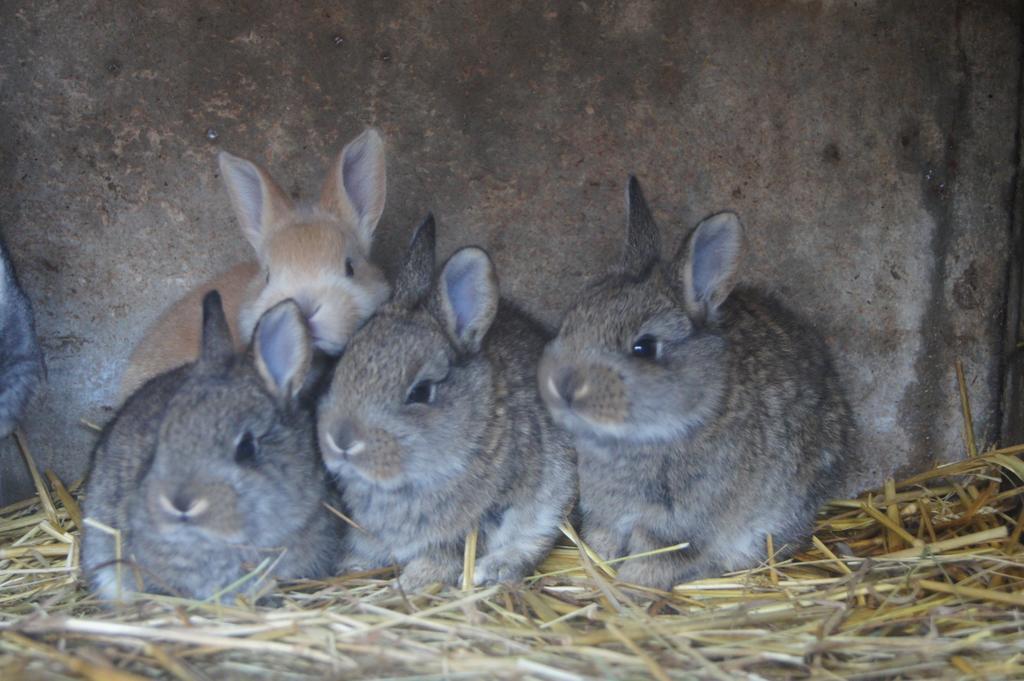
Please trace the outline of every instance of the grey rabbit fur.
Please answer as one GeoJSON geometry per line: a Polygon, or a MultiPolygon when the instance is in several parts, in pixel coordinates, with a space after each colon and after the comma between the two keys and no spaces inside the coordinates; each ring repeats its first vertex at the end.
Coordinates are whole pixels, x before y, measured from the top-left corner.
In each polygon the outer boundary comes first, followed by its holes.
{"type": "Polygon", "coordinates": [[[581,535],[599,554],[609,559],[688,542],[689,548],[623,562],[618,577],[626,583],[661,589],[726,570],[750,567],[765,559],[768,532],[783,556],[808,538],[818,506],[842,489],[848,468],[855,463],[855,427],[843,389],[822,337],[770,296],[752,289],[734,289],[744,245],[743,227],[735,213],[723,212],[705,219],[689,235],[672,261],[659,260],[659,232],[634,176],[627,188],[627,240],[620,268],[587,288],[565,317],[558,335],[546,349],[538,372],[542,395],[556,421],[574,434],[579,460],[581,535]]]}
{"type": "MultiPolygon", "coordinates": [[[[339,504],[317,451],[312,409],[304,407],[298,392],[311,362],[312,342],[300,308],[291,299],[276,304],[259,319],[249,353],[236,353],[218,295],[214,290],[204,297],[200,355],[196,361],[153,378],[132,394],[104,432],[94,450],[85,491],[84,515],[120,532],[122,561],[117,562],[115,538],[105,530],[86,524],[82,562],[92,590],[104,600],[125,600],[139,590],[198,598],[230,599],[236,594],[226,589],[267,558],[271,560],[268,572],[276,578],[314,578],[330,574],[343,538],[342,523],[323,506],[324,501],[339,504]]],[[[256,586],[251,579],[243,587],[255,593],[256,586]]]]}
{"type": "Polygon", "coordinates": [[[42,355],[35,332],[34,318],[30,302],[20,286],[9,255],[5,246],[0,239],[0,439],[12,433],[24,414],[29,402],[43,379],[44,367],[42,355]]]}
{"type": "Polygon", "coordinates": [[[480,528],[474,578],[476,584],[515,581],[528,575],[549,551],[574,500],[576,491],[574,454],[566,434],[555,428],[538,396],[535,367],[549,335],[535,322],[500,297],[494,266],[486,252],[472,246],[455,251],[435,280],[434,251],[435,229],[432,215],[416,230],[392,297],[354,338],[338,364],[331,387],[318,408],[318,431],[325,464],[339,479],[348,510],[362,530],[348,533],[343,569],[401,565],[400,587],[413,591],[432,583],[453,584],[461,578],[465,538],[476,527],[480,528]]]}

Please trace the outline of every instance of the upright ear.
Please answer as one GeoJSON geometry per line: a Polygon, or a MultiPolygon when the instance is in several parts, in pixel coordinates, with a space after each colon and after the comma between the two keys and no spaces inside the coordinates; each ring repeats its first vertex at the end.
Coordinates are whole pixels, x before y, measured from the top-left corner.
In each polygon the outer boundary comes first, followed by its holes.
{"type": "Polygon", "coordinates": [[[302,387],[312,363],[312,344],[307,324],[300,308],[293,300],[287,299],[269,309],[260,319],[254,331],[254,355],[256,367],[268,390],[282,402],[290,402],[302,387]]]}
{"type": "Polygon", "coordinates": [[[475,353],[480,349],[482,342],[496,315],[499,301],[499,286],[494,266],[488,254],[480,248],[467,247],[459,250],[450,257],[444,266],[437,285],[436,300],[440,318],[450,338],[464,352],[475,353]]]}
{"type": "Polygon", "coordinates": [[[658,228],[653,219],[637,178],[630,174],[626,192],[627,236],[621,260],[621,267],[626,272],[639,275],[659,258],[660,244],[658,228]]]}
{"type": "Polygon", "coordinates": [[[258,254],[262,256],[262,247],[273,226],[281,221],[294,207],[291,201],[264,169],[249,161],[222,151],[218,156],[220,169],[243,233],[258,254]]]}
{"type": "Polygon", "coordinates": [[[714,312],[727,298],[734,288],[744,244],[743,227],[737,215],[731,212],[722,212],[705,219],[697,226],[686,240],[677,256],[675,266],[677,282],[683,294],[685,304],[690,314],[703,317],[714,312]]]}
{"type": "Polygon", "coordinates": [[[349,143],[341,152],[332,167],[321,193],[321,207],[343,218],[352,220],[356,226],[358,237],[365,253],[369,253],[374,233],[384,208],[386,195],[386,167],[383,142],[378,131],[370,127],[349,143]]]}
{"type": "Polygon", "coordinates": [[[435,260],[435,221],[431,212],[415,231],[412,237],[403,263],[397,277],[392,301],[404,307],[410,307],[424,298],[428,292],[433,281],[435,260]]]}
{"type": "Polygon", "coordinates": [[[207,293],[204,297],[202,303],[203,316],[199,358],[197,364],[201,369],[221,367],[229,361],[235,353],[234,344],[232,340],[229,326],[223,310],[221,298],[218,291],[214,290],[207,293]]]}

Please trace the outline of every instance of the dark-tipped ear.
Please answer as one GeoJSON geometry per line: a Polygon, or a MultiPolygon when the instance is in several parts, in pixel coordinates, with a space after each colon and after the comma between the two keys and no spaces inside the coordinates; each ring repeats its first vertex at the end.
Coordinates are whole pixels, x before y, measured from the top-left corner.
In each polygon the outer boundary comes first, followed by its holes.
{"type": "Polygon", "coordinates": [[[370,252],[373,236],[384,208],[386,195],[386,166],[383,140],[377,130],[370,127],[343,148],[333,164],[321,193],[321,207],[343,218],[352,220],[356,228],[360,244],[366,253],[370,252]]]}
{"type": "Polygon", "coordinates": [[[272,307],[260,318],[253,335],[253,351],[255,364],[269,391],[283,402],[291,401],[301,389],[312,364],[313,351],[308,326],[300,308],[293,300],[288,299],[272,307]]]}
{"type": "Polygon", "coordinates": [[[220,169],[243,234],[251,244],[259,256],[263,256],[263,246],[272,228],[282,220],[288,212],[292,210],[293,204],[268,173],[255,163],[222,151],[218,156],[220,169]]]}
{"type": "Polygon", "coordinates": [[[212,290],[205,295],[202,302],[203,317],[202,322],[202,332],[198,362],[201,367],[209,367],[220,366],[229,361],[234,355],[235,351],[229,326],[223,310],[221,297],[218,291],[212,290]]]}
{"type": "Polygon", "coordinates": [[[727,298],[735,286],[739,265],[744,249],[744,234],[742,225],[737,215],[731,212],[722,212],[705,219],[696,227],[685,241],[676,260],[676,280],[682,291],[687,309],[692,315],[705,316],[715,311],[727,298]]]}
{"type": "Polygon", "coordinates": [[[434,218],[431,212],[416,229],[410,241],[404,262],[402,264],[395,283],[393,301],[405,307],[410,307],[424,298],[430,289],[434,277],[436,231],[434,218]]]}
{"type": "Polygon", "coordinates": [[[634,175],[629,175],[626,194],[627,236],[622,255],[621,266],[624,271],[639,275],[660,257],[660,244],[658,228],[654,221],[637,179],[634,175]]]}
{"type": "Polygon", "coordinates": [[[477,353],[497,313],[499,298],[499,287],[494,265],[486,252],[477,247],[465,247],[453,254],[445,264],[437,284],[437,304],[442,322],[450,338],[463,352],[477,353]]]}

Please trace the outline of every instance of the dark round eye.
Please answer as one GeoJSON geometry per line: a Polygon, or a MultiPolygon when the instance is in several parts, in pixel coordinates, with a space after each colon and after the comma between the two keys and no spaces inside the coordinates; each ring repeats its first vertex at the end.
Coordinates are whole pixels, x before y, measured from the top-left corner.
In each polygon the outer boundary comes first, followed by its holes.
{"type": "Polygon", "coordinates": [[[351,258],[346,258],[345,263],[345,268],[346,276],[350,278],[354,276],[354,268],[353,263],[351,258]]]}
{"type": "Polygon", "coordinates": [[[633,357],[644,359],[655,359],[659,356],[660,344],[658,339],[651,335],[643,335],[635,340],[631,347],[631,353],[633,357]]]}
{"type": "Polygon", "coordinates": [[[435,394],[435,384],[429,381],[423,380],[414,385],[410,390],[406,398],[406,404],[424,404],[432,402],[435,394]]]}
{"type": "Polygon", "coordinates": [[[247,431],[239,439],[236,445],[235,460],[238,464],[245,465],[255,465],[257,450],[257,444],[252,434],[247,431]]]}

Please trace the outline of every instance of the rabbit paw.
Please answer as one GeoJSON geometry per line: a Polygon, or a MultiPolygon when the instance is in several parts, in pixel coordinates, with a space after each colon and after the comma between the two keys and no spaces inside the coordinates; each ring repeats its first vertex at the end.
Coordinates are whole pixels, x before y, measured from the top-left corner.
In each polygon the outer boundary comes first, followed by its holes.
{"type": "Polygon", "coordinates": [[[404,567],[396,581],[397,586],[406,593],[414,593],[420,591],[433,584],[439,583],[445,586],[455,584],[458,573],[457,568],[452,568],[445,565],[423,560],[413,560],[404,567]]]}
{"type": "Polygon", "coordinates": [[[508,583],[520,581],[530,573],[529,566],[521,557],[508,555],[507,553],[497,553],[485,556],[476,563],[474,571],[474,584],[478,586],[502,583],[508,583]]]}
{"type": "Polygon", "coordinates": [[[637,558],[624,563],[618,572],[618,582],[665,591],[670,591],[674,585],[680,581],[677,577],[675,569],[664,561],[648,558],[637,558]]]}
{"type": "Polygon", "coordinates": [[[619,532],[609,529],[598,527],[588,527],[584,532],[582,538],[587,545],[604,560],[609,560],[626,554],[627,543],[626,538],[619,532]]]}
{"type": "Polygon", "coordinates": [[[339,576],[345,576],[357,573],[365,572],[371,569],[367,565],[360,562],[348,563],[350,562],[343,562],[338,567],[338,572],[339,576]]]}

